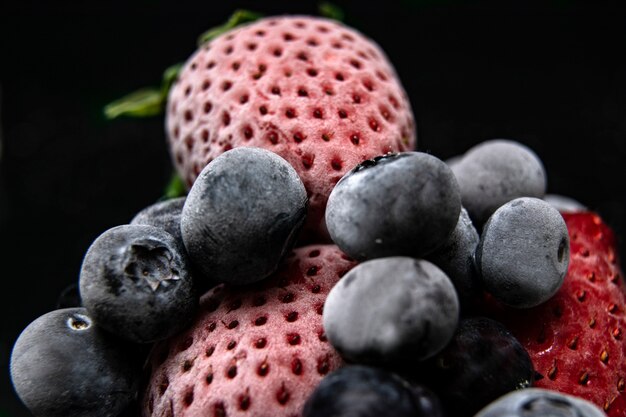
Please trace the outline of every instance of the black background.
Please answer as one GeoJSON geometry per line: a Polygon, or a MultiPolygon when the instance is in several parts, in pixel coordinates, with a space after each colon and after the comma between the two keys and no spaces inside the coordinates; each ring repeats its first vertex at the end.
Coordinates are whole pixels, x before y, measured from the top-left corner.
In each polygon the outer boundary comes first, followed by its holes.
{"type": "MultiPolygon", "coordinates": [[[[0,417],[29,415],[14,396],[8,376],[8,359],[14,339],[29,322],[53,308],[61,289],[76,281],[84,251],[97,235],[112,226],[128,222],[137,211],[158,199],[171,172],[162,119],[105,121],[100,110],[104,104],[139,87],[158,84],[163,68],[186,59],[194,50],[198,34],[225,21],[234,9],[242,6],[268,15],[280,13],[316,13],[316,1],[227,2],[147,1],[89,1],[24,2],[0,5],[0,67],[2,150],[0,161],[0,273],[2,303],[0,337],[0,417]]],[[[572,196],[600,213],[617,232],[624,256],[626,193],[623,183],[626,149],[626,12],[607,3],[558,0],[535,2],[406,0],[378,2],[335,1],[346,12],[346,23],[364,32],[385,48],[409,95],[418,124],[418,148],[445,159],[462,152],[479,141],[498,137],[516,139],[535,149],[547,167],[550,192],[572,196]]]]}

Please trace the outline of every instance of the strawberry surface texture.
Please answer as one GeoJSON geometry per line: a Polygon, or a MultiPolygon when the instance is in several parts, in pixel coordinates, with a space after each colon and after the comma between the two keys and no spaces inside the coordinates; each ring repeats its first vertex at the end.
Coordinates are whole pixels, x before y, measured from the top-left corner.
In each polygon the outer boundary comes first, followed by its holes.
{"type": "Polygon", "coordinates": [[[528,310],[516,310],[498,307],[497,315],[509,328],[529,352],[538,375],[535,386],[559,391],[589,400],[605,410],[609,417],[624,417],[626,413],[626,345],[624,333],[626,329],[626,298],[623,277],[616,255],[615,238],[611,230],[597,214],[589,212],[563,213],[570,237],[570,262],[568,271],[561,289],[546,303],[528,310]]]}
{"type": "Polygon", "coordinates": [[[148,363],[151,375],[143,400],[143,416],[166,417],[220,417],[249,416],[288,417],[300,415],[305,401],[324,376],[344,363],[327,340],[322,325],[322,309],[328,291],[355,263],[333,245],[312,245],[299,248],[292,252],[273,276],[256,285],[241,287],[221,285],[209,291],[202,297],[199,313],[190,329],[169,340],[156,345],[148,363]]]}
{"type": "Polygon", "coordinates": [[[416,149],[416,137],[414,119],[409,101],[393,67],[380,47],[360,33],[335,21],[310,16],[283,16],[266,18],[234,29],[203,45],[189,58],[172,88],[167,102],[166,127],[173,162],[187,185],[191,185],[206,164],[225,151],[238,146],[256,146],[274,151],[293,165],[302,179],[309,197],[309,209],[303,235],[310,238],[329,238],[324,222],[324,211],[331,189],[344,174],[361,162],[382,154],[416,149]]]}

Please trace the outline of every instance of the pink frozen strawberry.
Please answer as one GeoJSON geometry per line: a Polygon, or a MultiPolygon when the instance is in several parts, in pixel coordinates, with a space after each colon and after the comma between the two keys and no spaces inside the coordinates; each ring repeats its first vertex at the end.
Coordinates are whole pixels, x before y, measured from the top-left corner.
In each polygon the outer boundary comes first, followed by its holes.
{"type": "Polygon", "coordinates": [[[314,245],[296,249],[271,278],[254,286],[242,287],[218,286],[203,296],[199,314],[191,328],[172,339],[157,345],[149,361],[151,375],[143,401],[143,416],[166,417],[259,417],[263,416],[280,417],[299,416],[305,400],[325,375],[343,364],[342,360],[326,339],[322,325],[322,309],[328,290],[355,264],[334,245],[314,245]]]}
{"type": "Polygon", "coordinates": [[[328,195],[342,175],[364,160],[389,152],[413,150],[416,142],[414,121],[409,101],[392,66],[379,46],[356,31],[332,20],[303,16],[284,16],[267,18],[232,30],[210,41],[191,56],[170,92],[167,107],[166,126],[174,164],[187,185],[191,184],[205,165],[226,150],[240,146],[256,146],[274,151],[290,162],[302,178],[310,199],[306,231],[308,236],[328,237],[323,218],[328,195]]]}

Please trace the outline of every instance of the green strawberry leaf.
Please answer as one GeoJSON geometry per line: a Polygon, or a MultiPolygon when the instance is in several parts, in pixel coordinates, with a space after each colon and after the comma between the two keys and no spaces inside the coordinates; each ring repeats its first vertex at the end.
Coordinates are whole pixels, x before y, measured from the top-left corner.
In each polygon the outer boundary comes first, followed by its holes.
{"type": "Polygon", "coordinates": [[[164,72],[162,77],[161,90],[162,94],[166,100],[170,89],[173,84],[176,80],[181,71],[184,64],[183,63],[179,63],[171,66],[167,68],[164,72]]]}
{"type": "MultiPolygon", "coordinates": [[[[107,119],[111,120],[122,116],[139,118],[157,116],[163,114],[170,88],[178,76],[183,65],[181,62],[165,69],[160,87],[148,87],[140,89],[108,104],[104,108],[104,114],[107,119]]],[[[241,9],[234,12],[225,24],[212,28],[200,36],[199,43],[201,45],[241,24],[258,20],[263,14],[241,9]]]]}
{"type": "Polygon", "coordinates": [[[168,184],[167,185],[164,191],[163,199],[165,200],[184,196],[187,194],[187,190],[185,184],[183,180],[178,173],[173,173],[168,184]]]}
{"type": "Polygon", "coordinates": [[[121,116],[136,117],[149,117],[159,115],[163,113],[169,91],[173,83],[176,79],[181,69],[183,64],[176,64],[166,69],[163,75],[160,88],[149,87],[138,90],[110,103],[104,107],[104,114],[107,119],[114,119],[121,116]]]}
{"type": "Polygon", "coordinates": [[[150,88],[144,88],[129,94],[105,106],[104,111],[106,119],[113,119],[121,116],[144,117],[159,115],[162,110],[162,95],[160,89],[150,88]]]}
{"type": "Polygon", "coordinates": [[[220,35],[242,24],[252,22],[260,19],[263,15],[259,13],[243,9],[237,9],[225,24],[212,28],[202,34],[198,40],[198,45],[201,46],[220,35]]]}
{"type": "Polygon", "coordinates": [[[318,5],[318,9],[321,16],[336,20],[340,22],[344,22],[345,15],[344,11],[338,6],[330,2],[322,2],[318,5]]]}

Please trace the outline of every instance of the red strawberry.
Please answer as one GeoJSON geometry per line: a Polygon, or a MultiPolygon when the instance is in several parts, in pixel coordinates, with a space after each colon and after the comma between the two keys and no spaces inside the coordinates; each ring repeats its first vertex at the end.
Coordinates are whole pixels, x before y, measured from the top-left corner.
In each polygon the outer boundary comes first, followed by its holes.
{"type": "Polygon", "coordinates": [[[270,416],[275,417],[298,416],[305,401],[324,375],[340,366],[343,360],[327,341],[322,328],[322,309],[327,293],[340,277],[355,265],[334,245],[315,245],[297,249],[284,263],[280,270],[267,280],[254,286],[244,287],[219,286],[203,296],[199,315],[189,330],[168,341],[156,346],[149,362],[152,372],[143,403],[143,416],[196,417],[270,416]]]}
{"type": "Polygon", "coordinates": [[[342,175],[362,161],[385,153],[415,149],[414,121],[408,98],[384,52],[373,42],[354,30],[330,20],[305,16],[270,17],[235,29],[214,39],[196,52],[186,63],[169,95],[166,122],[171,152],[175,166],[189,186],[205,165],[226,150],[240,146],[256,146],[274,151],[290,162],[300,175],[309,194],[310,204],[305,231],[327,238],[323,217],[328,196],[332,188],[342,175]]]}
{"type": "Polygon", "coordinates": [[[536,386],[555,390],[581,397],[603,407],[610,417],[626,417],[626,341],[626,296],[624,282],[617,262],[614,235],[597,214],[587,212],[563,214],[568,227],[571,243],[571,251],[569,269],[563,285],[557,294],[547,302],[533,309],[516,311],[505,309],[498,311],[498,316],[510,329],[528,350],[537,372],[544,377],[536,381],[536,386]]]}

